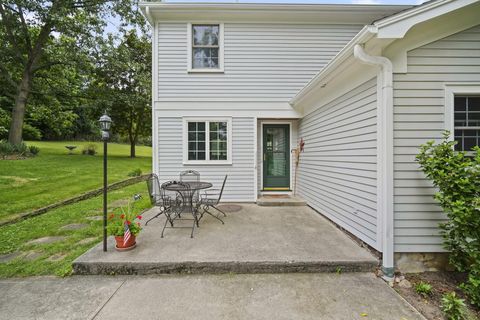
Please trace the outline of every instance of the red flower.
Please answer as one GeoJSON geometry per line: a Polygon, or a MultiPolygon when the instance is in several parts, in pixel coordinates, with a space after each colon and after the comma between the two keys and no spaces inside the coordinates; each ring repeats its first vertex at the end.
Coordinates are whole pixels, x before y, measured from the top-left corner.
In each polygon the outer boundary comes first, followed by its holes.
{"type": "Polygon", "coordinates": [[[123,214],[119,217],[122,219],[126,218],[125,217],[125,215],[123,214]]]}
{"type": "Polygon", "coordinates": [[[128,220],[126,221],[128,226],[129,225],[132,223],[128,220]]]}
{"type": "Polygon", "coordinates": [[[141,217],[143,216],[139,215],[136,217],[140,220],[143,218],[141,217]]]}
{"type": "Polygon", "coordinates": [[[114,214],[112,212],[110,215],[110,219],[113,219],[114,218],[114,214]]]}

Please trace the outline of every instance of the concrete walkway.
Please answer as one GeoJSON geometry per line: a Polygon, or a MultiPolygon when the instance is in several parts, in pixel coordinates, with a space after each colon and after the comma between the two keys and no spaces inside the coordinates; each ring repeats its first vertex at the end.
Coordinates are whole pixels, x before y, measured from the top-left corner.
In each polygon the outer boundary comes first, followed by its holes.
{"type": "MultiPolygon", "coordinates": [[[[102,244],[97,245],[73,263],[76,274],[147,274],[170,273],[224,273],[228,272],[245,273],[311,272],[334,271],[340,269],[344,272],[351,271],[373,271],[378,263],[376,258],[315,211],[308,207],[261,207],[254,204],[240,204],[241,210],[227,213],[224,226],[217,220],[207,215],[200,221],[200,228],[195,230],[194,239],[190,238],[190,228],[166,229],[164,239],[160,235],[165,220],[163,216],[150,222],[141,233],[137,242],[137,248],[127,252],[117,252],[114,248],[113,238],[109,239],[108,253],[102,252],[102,244]]],[[[177,225],[191,227],[192,221],[180,221],[177,225]]],[[[145,214],[146,220],[159,210],[155,210],[145,214]]]]}
{"type": "Polygon", "coordinates": [[[231,320],[240,319],[291,320],[296,319],[337,320],[368,319],[391,320],[415,320],[424,318],[415,311],[386,284],[371,273],[327,274],[243,274],[203,275],[121,276],[112,277],[100,276],[75,276],[63,279],[55,278],[33,278],[17,280],[0,280],[0,319],[116,319],[167,319],[171,320],[180,319],[227,319],[231,320]]]}

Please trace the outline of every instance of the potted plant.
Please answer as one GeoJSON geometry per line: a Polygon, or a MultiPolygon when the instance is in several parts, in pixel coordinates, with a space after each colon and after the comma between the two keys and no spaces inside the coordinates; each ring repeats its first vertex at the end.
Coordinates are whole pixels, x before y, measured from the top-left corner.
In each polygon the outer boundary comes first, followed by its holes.
{"type": "Polygon", "coordinates": [[[133,201],[129,200],[126,206],[115,208],[108,218],[108,224],[107,228],[109,235],[114,235],[116,242],[116,249],[120,251],[130,250],[136,247],[136,238],[142,229],[140,222],[143,216],[137,215],[134,211],[134,201],[140,199],[141,195],[135,195],[133,201]]]}

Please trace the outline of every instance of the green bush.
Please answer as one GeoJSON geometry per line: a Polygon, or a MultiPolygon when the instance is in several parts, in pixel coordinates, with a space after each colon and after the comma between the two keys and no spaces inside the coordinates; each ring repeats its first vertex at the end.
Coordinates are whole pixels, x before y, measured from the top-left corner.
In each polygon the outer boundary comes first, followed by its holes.
{"type": "Polygon", "coordinates": [[[29,124],[25,124],[23,125],[22,138],[25,140],[36,141],[41,140],[42,136],[42,134],[40,130],[33,126],[29,124]]]}
{"type": "Polygon", "coordinates": [[[136,177],[141,175],[142,174],[142,170],[139,168],[133,170],[127,174],[130,177],[136,177]]]}
{"type": "Polygon", "coordinates": [[[88,144],[83,147],[82,154],[87,155],[94,155],[98,152],[96,150],[97,148],[98,147],[94,144],[88,144]]]}
{"type": "Polygon", "coordinates": [[[480,308],[480,148],[476,147],[473,155],[454,151],[454,146],[456,142],[448,140],[449,133],[445,132],[443,142],[435,145],[433,140],[421,146],[421,150],[416,158],[426,175],[439,190],[435,195],[447,216],[449,220],[440,224],[444,241],[445,248],[450,251],[450,262],[459,271],[468,273],[468,278],[461,286],[471,303],[480,308]]]}
{"type": "Polygon", "coordinates": [[[28,149],[26,145],[23,142],[18,144],[12,144],[7,141],[0,141],[0,156],[4,158],[5,157],[9,155],[13,155],[24,156],[28,153],[28,149]]]}
{"type": "Polygon", "coordinates": [[[40,148],[36,146],[32,145],[30,145],[29,147],[28,145],[28,150],[31,155],[35,156],[40,152],[40,148]]]}
{"type": "Polygon", "coordinates": [[[457,297],[455,292],[450,292],[443,295],[441,302],[441,308],[445,315],[448,320],[462,320],[466,319],[466,307],[465,303],[463,299],[457,297]]]}
{"type": "Polygon", "coordinates": [[[429,283],[421,281],[415,285],[415,290],[417,293],[425,298],[426,298],[431,295],[432,291],[432,287],[429,283]]]}

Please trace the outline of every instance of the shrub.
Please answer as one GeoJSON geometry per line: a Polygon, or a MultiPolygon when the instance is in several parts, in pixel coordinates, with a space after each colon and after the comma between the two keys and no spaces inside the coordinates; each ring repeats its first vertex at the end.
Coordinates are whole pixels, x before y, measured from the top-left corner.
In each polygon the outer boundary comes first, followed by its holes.
{"type": "Polygon", "coordinates": [[[26,145],[23,142],[18,144],[12,144],[7,141],[0,141],[0,155],[4,158],[9,155],[14,155],[23,156],[27,154],[28,149],[26,145]]]}
{"type": "Polygon", "coordinates": [[[97,146],[94,144],[87,144],[89,145],[85,145],[82,150],[82,154],[87,155],[95,155],[97,152],[97,146]]]}
{"type": "Polygon", "coordinates": [[[25,140],[36,141],[41,140],[42,136],[42,134],[40,130],[33,126],[29,124],[25,124],[23,125],[22,138],[25,140]]]}
{"type": "Polygon", "coordinates": [[[421,146],[421,150],[416,158],[426,175],[439,190],[435,195],[447,216],[449,220],[440,224],[444,241],[444,247],[450,251],[449,259],[452,265],[459,271],[468,273],[467,281],[460,285],[472,304],[480,308],[480,148],[476,147],[474,156],[468,155],[464,152],[458,152],[454,151],[455,142],[447,140],[450,133],[446,132],[441,143],[434,145],[434,141],[430,141],[421,146]]]}
{"type": "Polygon", "coordinates": [[[29,147],[28,145],[28,150],[31,155],[35,156],[40,152],[40,148],[36,146],[32,145],[30,145],[29,147]]]}
{"type": "Polygon", "coordinates": [[[138,169],[133,170],[127,174],[130,177],[136,177],[141,175],[142,174],[142,170],[140,168],[136,168],[138,169]]]}
{"type": "Polygon", "coordinates": [[[432,292],[432,286],[428,283],[421,281],[415,285],[415,290],[417,293],[425,298],[427,298],[432,292]]]}
{"type": "Polygon", "coordinates": [[[448,320],[461,320],[466,319],[466,313],[465,311],[466,307],[465,303],[463,299],[457,297],[455,292],[450,292],[445,294],[444,294],[441,300],[441,308],[445,315],[448,320]]]}

